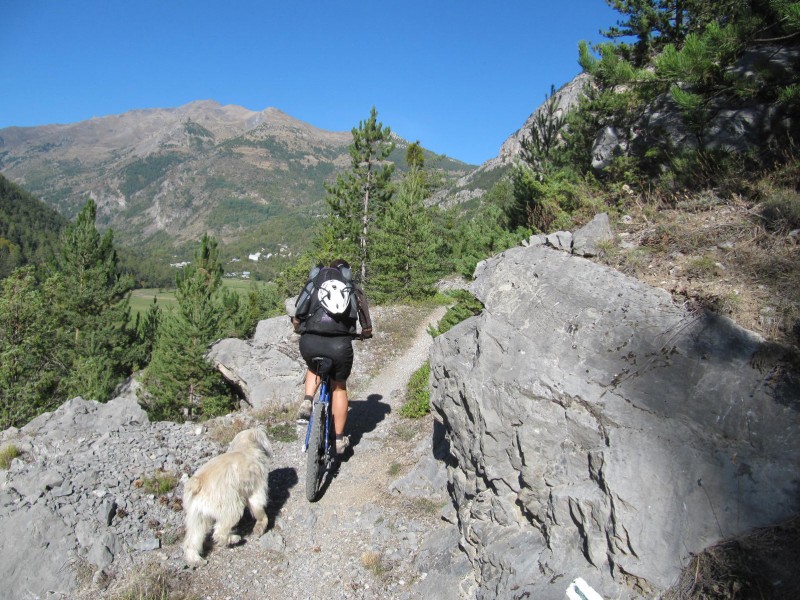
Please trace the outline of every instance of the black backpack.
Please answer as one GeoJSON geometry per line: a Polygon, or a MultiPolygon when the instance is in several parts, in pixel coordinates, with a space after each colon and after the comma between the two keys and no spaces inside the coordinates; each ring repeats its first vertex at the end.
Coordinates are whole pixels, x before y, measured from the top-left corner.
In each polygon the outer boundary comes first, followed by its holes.
{"type": "Polygon", "coordinates": [[[296,303],[296,317],[301,320],[300,331],[328,335],[339,335],[355,333],[357,317],[357,300],[349,268],[315,267],[309,274],[309,278],[296,303]]]}

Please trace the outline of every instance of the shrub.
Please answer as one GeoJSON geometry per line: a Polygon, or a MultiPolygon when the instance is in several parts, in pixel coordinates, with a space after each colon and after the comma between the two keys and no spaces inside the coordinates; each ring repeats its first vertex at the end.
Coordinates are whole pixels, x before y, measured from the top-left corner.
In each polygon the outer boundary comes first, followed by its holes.
{"type": "Polygon", "coordinates": [[[784,229],[791,230],[800,228],[800,194],[793,190],[784,189],[774,191],[761,205],[761,214],[765,221],[768,228],[772,230],[777,230],[784,229]]]}
{"type": "Polygon", "coordinates": [[[5,470],[9,469],[12,461],[21,455],[21,452],[18,447],[12,444],[8,444],[0,448],[0,469],[5,470]]]}
{"type": "Polygon", "coordinates": [[[454,306],[450,307],[436,327],[429,327],[428,331],[433,338],[444,333],[462,321],[478,314],[483,310],[483,304],[471,294],[465,290],[454,290],[446,293],[458,301],[454,306]]]}
{"type": "Polygon", "coordinates": [[[430,399],[429,387],[430,365],[427,361],[419,369],[412,374],[407,387],[406,397],[406,401],[400,410],[401,415],[407,418],[421,418],[430,413],[429,397],[430,399]]]}
{"type": "Polygon", "coordinates": [[[170,492],[177,486],[178,480],[175,474],[166,471],[158,470],[153,476],[141,478],[141,487],[148,493],[161,496],[170,492]]]}

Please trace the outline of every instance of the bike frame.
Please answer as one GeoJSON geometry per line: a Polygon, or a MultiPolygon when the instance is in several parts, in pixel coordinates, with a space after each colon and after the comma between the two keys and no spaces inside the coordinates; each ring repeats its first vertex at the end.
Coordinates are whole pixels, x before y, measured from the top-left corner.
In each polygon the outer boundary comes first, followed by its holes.
{"type": "MultiPolygon", "coordinates": [[[[331,454],[330,449],[330,429],[332,426],[332,414],[331,397],[329,377],[325,376],[321,381],[318,399],[314,400],[314,403],[319,403],[323,405],[322,415],[324,418],[324,448],[323,452],[327,463],[331,454]]],[[[313,409],[312,415],[309,419],[303,448],[303,452],[307,452],[308,450],[313,421],[313,409]]]]}

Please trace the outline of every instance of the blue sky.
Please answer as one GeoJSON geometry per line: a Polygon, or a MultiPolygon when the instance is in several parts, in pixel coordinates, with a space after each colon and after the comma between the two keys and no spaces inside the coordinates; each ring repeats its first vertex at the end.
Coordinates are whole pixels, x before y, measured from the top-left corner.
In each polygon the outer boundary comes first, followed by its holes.
{"type": "Polygon", "coordinates": [[[102,0],[0,0],[0,128],[74,122],[140,108],[167,108],[206,98],[259,111],[271,106],[322,129],[348,132],[376,106],[382,123],[410,141],[418,140],[428,149],[477,165],[497,155],[501,143],[521,126],[554,84],[558,88],[578,74],[577,41],[602,42],[599,31],[613,25],[620,16],[602,0],[455,1],[439,0],[393,2],[350,0],[309,1],[102,0]]]}

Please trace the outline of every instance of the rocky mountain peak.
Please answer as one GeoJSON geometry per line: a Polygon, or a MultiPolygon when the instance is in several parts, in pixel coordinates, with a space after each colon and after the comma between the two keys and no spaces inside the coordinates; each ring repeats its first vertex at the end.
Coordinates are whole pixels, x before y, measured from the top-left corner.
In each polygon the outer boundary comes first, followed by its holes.
{"type": "MultiPolygon", "coordinates": [[[[74,124],[0,129],[0,170],[5,176],[69,218],[74,216],[89,196],[98,204],[101,227],[113,227],[117,241],[139,245],[155,235],[166,234],[177,245],[194,242],[205,231],[225,240],[240,240],[260,227],[260,231],[252,234],[259,244],[298,244],[298,233],[305,231],[324,201],[324,183],[333,181],[337,173],[349,164],[348,146],[352,140],[351,131],[329,132],[295,118],[272,106],[258,112],[237,105],[223,105],[213,100],[197,100],[175,108],[153,108],[94,118],[74,124]],[[275,225],[276,234],[266,239],[263,230],[267,220],[287,216],[295,230],[275,225]]],[[[436,164],[447,177],[461,177],[473,167],[444,158],[436,164]]]]}

